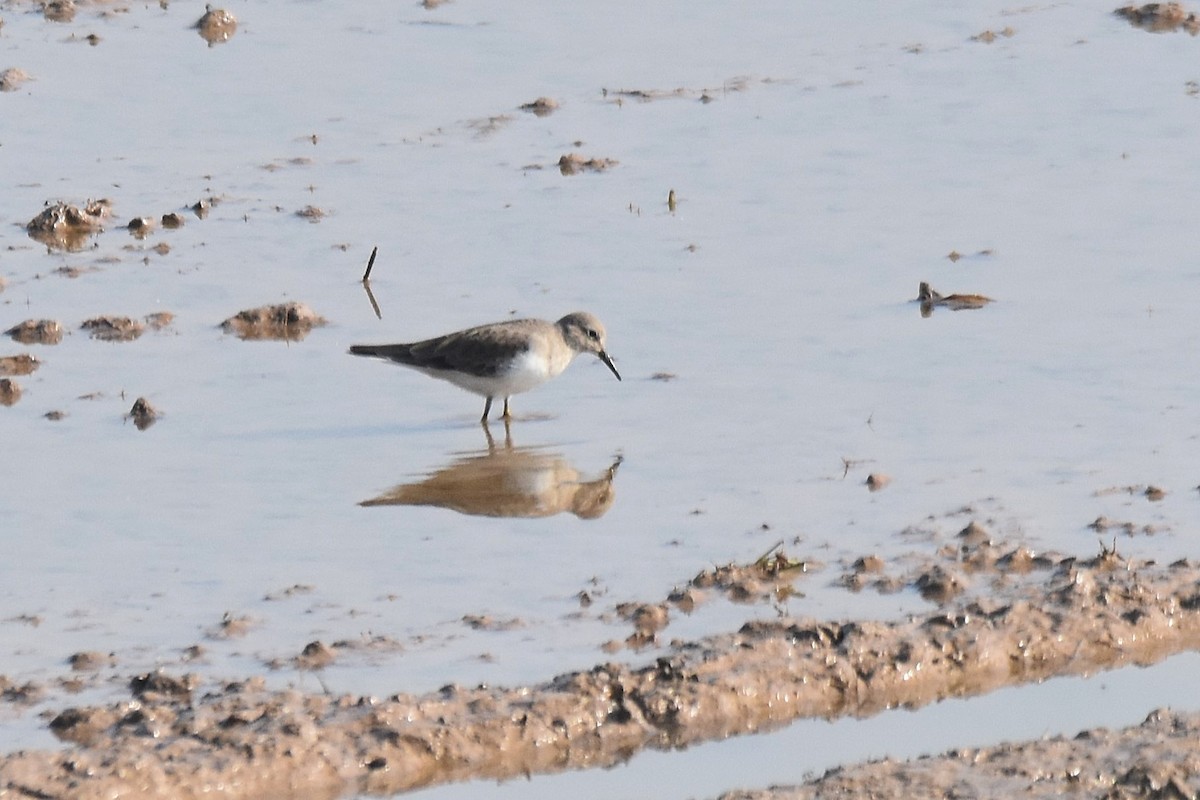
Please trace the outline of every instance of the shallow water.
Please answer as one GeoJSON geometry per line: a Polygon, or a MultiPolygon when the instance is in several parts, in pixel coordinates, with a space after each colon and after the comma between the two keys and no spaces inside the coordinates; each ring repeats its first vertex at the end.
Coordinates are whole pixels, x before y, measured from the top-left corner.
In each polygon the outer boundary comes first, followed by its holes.
{"type": "MultiPolygon", "coordinates": [[[[1117,540],[1122,553],[1167,559],[1189,554],[1198,519],[1194,350],[1200,282],[1189,231],[1200,188],[1188,154],[1197,129],[1193,37],[1147,34],[1084,3],[1023,10],[896,3],[867,15],[850,6],[684,4],[572,7],[532,2],[515,7],[457,1],[430,11],[414,6],[280,2],[229,4],[242,23],[230,42],[209,48],[193,29],[194,6],[84,6],[71,24],[48,23],[26,3],[3,4],[0,54],[35,79],[0,97],[0,330],[28,318],[59,318],[73,333],[56,346],[0,345],[0,355],[30,350],[45,362],[0,420],[6,464],[0,502],[0,651],[14,653],[0,671],[20,681],[50,678],[76,650],[117,652],[119,675],[160,665],[229,678],[296,656],[307,642],[386,638],[387,647],[359,649],[316,677],[283,667],[272,682],[385,695],[460,683],[535,681],[613,657],[599,647],[630,632],[604,615],[620,600],[656,600],[709,564],[753,560],[782,538],[790,554],[823,562],[787,609],[814,617],[890,616],[928,607],[917,595],[851,594],[835,585],[843,562],[871,552],[894,557],[945,539],[973,518],[1036,549],[1093,552],[1099,515],[1157,531],[1117,540]],[[623,383],[590,359],[535,393],[514,398],[513,445],[553,453],[590,479],[621,458],[612,506],[599,519],[478,517],[427,507],[361,508],[358,503],[487,448],[477,398],[418,375],[345,355],[350,342],[414,339],[512,315],[554,317],[582,307],[604,319],[623,383]],[[115,221],[82,253],[47,252],[21,229],[49,200],[112,197],[115,221]],[[298,342],[241,342],[215,327],[243,307],[302,300],[332,322],[298,342]],[[171,328],[122,345],[89,340],[77,325],[94,314],[144,315],[161,309],[177,315],[171,328]],[[218,197],[209,215],[139,242],[118,226],[136,215],[158,216],[218,197]],[[912,299],[922,279],[943,292],[983,293],[998,301],[982,310],[921,314],[912,299]],[[557,158],[570,151],[620,162],[604,174],[560,175],[557,158]],[[144,433],[121,418],[143,394],[165,413],[144,433]],[[378,321],[358,280],[373,245],[381,249],[371,283],[383,316],[378,321]],[[253,622],[245,637],[211,638],[226,613],[253,622]],[[545,94],[562,106],[542,119],[515,109],[545,94]],[[617,102],[616,90],[676,91],[678,96],[617,102]],[[473,630],[464,614],[515,622],[505,630],[473,630]],[[1167,491],[1161,502],[1108,488],[1152,485],[1167,491]],[[985,45],[968,37],[1008,26],[1016,33],[985,45]],[[895,481],[871,494],[862,481],[875,470],[895,481]],[[328,213],[315,224],[294,214],[311,203],[328,213]],[[200,641],[208,653],[184,664],[182,649],[200,641]],[[87,270],[73,280],[52,273],[61,265],[87,270]]],[[[663,638],[698,636],[774,610],[712,603],[688,619],[675,615],[663,638]]],[[[32,712],[2,718],[0,741],[10,748],[54,744],[32,712]]],[[[1007,702],[1037,709],[1055,700],[1017,689],[1007,702]]],[[[1062,732],[1090,724],[1064,708],[1062,732]]],[[[937,723],[922,711],[905,718],[909,729],[937,723]]]]}

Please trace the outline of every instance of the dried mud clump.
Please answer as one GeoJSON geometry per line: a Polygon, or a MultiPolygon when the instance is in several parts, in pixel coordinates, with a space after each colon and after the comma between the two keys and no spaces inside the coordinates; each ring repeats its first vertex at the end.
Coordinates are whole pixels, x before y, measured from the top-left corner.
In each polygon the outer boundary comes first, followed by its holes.
{"type": "Polygon", "coordinates": [[[164,329],[172,323],[174,319],[174,313],[163,311],[161,312],[155,312],[145,316],[143,319],[147,327],[156,331],[164,329]]]}
{"type": "Polygon", "coordinates": [[[32,79],[31,76],[22,69],[13,67],[0,71],[0,91],[5,92],[12,92],[17,91],[22,84],[32,79]]]}
{"type": "Polygon", "coordinates": [[[128,317],[102,316],[89,319],[82,323],[81,328],[88,331],[93,339],[116,342],[127,341],[133,341],[141,336],[146,327],[143,323],[128,317]]]}
{"type": "Polygon", "coordinates": [[[162,215],[161,220],[162,226],[166,229],[176,229],[181,228],[184,224],[184,219],[178,212],[171,212],[162,215]]]}
{"type": "Polygon", "coordinates": [[[615,160],[604,158],[595,158],[587,159],[576,153],[569,153],[560,157],[557,165],[562,175],[567,176],[575,175],[584,172],[603,172],[618,164],[615,160]]]}
{"type": "Polygon", "coordinates": [[[126,416],[126,419],[131,419],[138,430],[143,431],[150,427],[157,421],[161,414],[149,401],[140,396],[135,402],[126,416]]]}
{"type": "Polygon", "coordinates": [[[314,223],[318,222],[327,215],[327,212],[320,208],[312,205],[308,205],[303,208],[295,212],[297,216],[314,223]]]}
{"type": "Polygon", "coordinates": [[[57,344],[61,341],[63,334],[62,325],[55,320],[27,320],[5,331],[4,334],[23,344],[37,344],[52,345],[57,344]]]}
{"type": "Polygon", "coordinates": [[[989,29],[977,35],[971,37],[971,41],[982,42],[980,43],[990,44],[1002,37],[1009,38],[1015,35],[1015,31],[1010,27],[1006,27],[1001,30],[996,32],[989,29]]]}
{"type": "Polygon", "coordinates": [[[58,202],[48,206],[26,225],[28,236],[52,249],[75,251],[82,249],[88,238],[101,230],[101,226],[111,213],[112,204],[110,200],[102,199],[88,202],[83,209],[63,202],[58,202]]]}
{"type": "Polygon", "coordinates": [[[519,106],[519,110],[531,113],[539,117],[544,117],[550,115],[559,108],[559,103],[552,98],[546,97],[540,97],[533,101],[519,106]]]}
{"type": "Polygon", "coordinates": [[[73,671],[83,672],[96,671],[113,665],[115,660],[111,654],[106,654],[96,651],[81,651],[71,655],[68,659],[68,664],[73,671]]]}
{"type": "Polygon", "coordinates": [[[42,9],[45,19],[56,22],[70,22],[74,19],[76,12],[76,6],[74,0],[50,0],[42,4],[42,9]]]}
{"type": "Polygon", "coordinates": [[[0,376],[18,376],[31,374],[41,366],[41,361],[28,354],[19,354],[19,355],[0,357],[0,376]]]}
{"type": "Polygon", "coordinates": [[[18,402],[22,394],[22,390],[19,384],[14,381],[10,378],[0,378],[0,405],[7,406],[11,406],[18,402]]]}
{"type": "Polygon", "coordinates": [[[236,32],[238,24],[236,18],[229,12],[223,9],[215,9],[210,5],[206,5],[206,12],[197,22],[195,26],[201,37],[207,41],[210,47],[228,41],[236,32]]]}
{"type": "Polygon", "coordinates": [[[1187,12],[1179,2],[1169,2],[1167,3],[1152,3],[1139,6],[1127,6],[1116,9],[1115,14],[1126,19],[1134,26],[1152,32],[1170,32],[1182,30],[1194,36],[1200,33],[1200,21],[1195,12],[1187,12]]]}
{"type": "Polygon", "coordinates": [[[324,326],[328,322],[303,303],[290,302],[288,303],[245,310],[226,320],[220,326],[225,332],[233,334],[244,340],[279,340],[300,341],[315,327],[324,326]]]}

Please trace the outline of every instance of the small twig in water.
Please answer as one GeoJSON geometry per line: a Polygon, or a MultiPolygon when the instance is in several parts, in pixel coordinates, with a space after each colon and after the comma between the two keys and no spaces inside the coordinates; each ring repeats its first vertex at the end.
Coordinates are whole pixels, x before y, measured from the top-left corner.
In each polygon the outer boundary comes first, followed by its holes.
{"type": "Polygon", "coordinates": [[[368,282],[376,259],[378,248],[376,245],[372,250],[365,272],[362,278],[364,284],[368,282]]]}

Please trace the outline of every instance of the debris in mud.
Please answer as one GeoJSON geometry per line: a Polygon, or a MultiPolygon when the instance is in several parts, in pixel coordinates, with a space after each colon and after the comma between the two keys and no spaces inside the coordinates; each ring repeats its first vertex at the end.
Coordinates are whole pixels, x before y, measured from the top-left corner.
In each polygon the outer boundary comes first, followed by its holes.
{"type": "Polygon", "coordinates": [[[177,229],[182,227],[184,223],[183,216],[176,212],[169,212],[161,216],[161,224],[166,229],[177,229]]]}
{"type": "Polygon", "coordinates": [[[192,205],[190,209],[197,218],[202,219],[207,218],[211,207],[217,204],[217,199],[211,198],[202,198],[192,205]]]}
{"type": "Polygon", "coordinates": [[[10,378],[0,378],[0,405],[7,406],[11,406],[18,402],[22,394],[22,390],[19,384],[10,378]]]}
{"type": "Polygon", "coordinates": [[[992,256],[996,253],[991,249],[984,249],[977,252],[972,256],[967,256],[953,249],[946,257],[946,258],[955,263],[965,258],[984,258],[992,256]]]}
{"type": "Polygon", "coordinates": [[[136,427],[139,431],[143,431],[153,425],[162,414],[145,398],[139,397],[135,402],[126,416],[126,419],[132,419],[136,427]]]}
{"type": "Polygon", "coordinates": [[[31,76],[22,69],[13,67],[0,71],[0,92],[12,92],[17,91],[22,84],[32,79],[31,76]]]}
{"type": "Polygon", "coordinates": [[[474,630],[491,631],[495,632],[512,630],[524,627],[525,623],[519,618],[498,619],[487,615],[479,615],[469,614],[462,617],[463,623],[474,630]]]}
{"type": "Polygon", "coordinates": [[[244,340],[277,340],[300,341],[315,327],[324,326],[327,322],[306,305],[298,302],[288,303],[245,310],[222,322],[220,326],[226,333],[231,333],[244,340]]]}
{"type": "Polygon", "coordinates": [[[72,252],[81,250],[88,238],[101,230],[102,223],[110,216],[112,204],[110,200],[101,199],[88,202],[82,210],[75,206],[62,202],[58,202],[48,206],[26,225],[28,236],[52,249],[60,249],[72,252]]]}
{"type": "Polygon", "coordinates": [[[60,421],[66,417],[67,413],[60,410],[51,410],[43,415],[44,418],[50,421],[60,421]]]}
{"type": "MultiPolygon", "coordinates": [[[[699,590],[717,589],[732,601],[745,603],[765,601],[779,602],[802,594],[792,585],[795,579],[821,568],[819,563],[790,557],[784,552],[782,540],[750,565],[729,564],[700,572],[688,584],[689,588],[699,590]]],[[[676,591],[667,597],[673,602],[678,598],[695,602],[695,596],[676,591]]]]}
{"type": "Polygon", "coordinates": [[[1110,519],[1106,516],[1100,516],[1087,526],[1099,533],[1119,532],[1131,537],[1139,534],[1151,536],[1168,529],[1167,528],[1150,524],[1139,525],[1131,521],[1123,521],[1110,519]]]}
{"type": "Polygon", "coordinates": [[[427,10],[432,10],[452,1],[453,0],[420,0],[422,1],[418,4],[427,10]]]}
{"type": "Polygon", "coordinates": [[[0,675],[0,701],[24,706],[33,705],[40,701],[46,694],[46,690],[43,685],[30,681],[23,684],[16,684],[5,676],[0,675]]]}
{"type": "Polygon", "coordinates": [[[295,212],[296,216],[302,217],[313,223],[318,222],[328,214],[321,208],[312,205],[308,205],[303,208],[295,212]]]}
{"type": "Polygon", "coordinates": [[[964,591],[964,584],[962,579],[951,571],[939,565],[935,566],[919,575],[915,583],[916,587],[923,598],[939,605],[945,605],[964,591]]]}
{"type": "Polygon", "coordinates": [[[22,344],[35,344],[54,345],[61,341],[63,334],[63,328],[59,322],[52,320],[34,320],[30,319],[23,322],[5,331],[4,334],[22,344]]]}
{"type": "Polygon", "coordinates": [[[870,473],[866,479],[865,484],[871,492],[877,492],[887,487],[892,481],[892,477],[884,473],[870,473]]]}
{"type": "Polygon", "coordinates": [[[168,675],[160,670],[134,677],[130,681],[129,686],[133,696],[148,702],[190,701],[194,689],[198,686],[198,677],[189,673],[180,678],[168,675]]]}
{"type": "Polygon", "coordinates": [[[979,309],[994,301],[990,298],[975,294],[954,294],[945,296],[933,290],[927,282],[920,282],[917,300],[920,304],[921,317],[929,317],[935,307],[946,307],[956,311],[960,310],[979,309]]]}
{"type": "Polygon", "coordinates": [[[228,41],[236,32],[238,24],[236,18],[229,12],[223,9],[215,9],[210,5],[206,5],[206,12],[197,22],[195,26],[202,38],[206,40],[210,47],[228,41]]]}
{"type": "Polygon", "coordinates": [[[121,717],[115,709],[93,708],[68,708],[49,721],[49,730],[60,740],[88,748],[101,741],[103,736],[121,717]]]}
{"type": "Polygon", "coordinates": [[[595,158],[587,159],[576,153],[569,153],[560,157],[557,165],[562,175],[569,176],[587,171],[594,172],[603,172],[618,164],[615,160],[604,158],[595,158]]]}
{"type": "Polygon", "coordinates": [[[41,366],[41,361],[30,354],[19,354],[17,355],[0,357],[0,376],[19,376],[31,374],[41,366]]]}
{"type": "Polygon", "coordinates": [[[675,373],[665,372],[654,372],[650,377],[650,380],[665,382],[669,382],[674,380],[678,377],[675,373]]]}
{"type": "Polygon", "coordinates": [[[1006,27],[997,32],[987,30],[969,38],[973,41],[989,44],[1001,37],[1010,38],[1015,35],[1015,31],[1010,27],[1006,27]]]}
{"type": "Polygon", "coordinates": [[[86,320],[81,324],[81,328],[88,331],[93,339],[116,342],[121,341],[133,341],[140,337],[146,328],[144,324],[128,317],[102,316],[86,320]]]}
{"type": "Polygon", "coordinates": [[[284,589],[266,594],[263,599],[266,601],[277,601],[289,598],[298,595],[310,594],[316,590],[314,586],[307,584],[295,584],[284,589]]]}
{"type": "Polygon", "coordinates": [[[1150,32],[1170,32],[1183,30],[1194,36],[1200,33],[1200,21],[1195,12],[1189,12],[1184,9],[1181,3],[1175,2],[1151,3],[1140,6],[1127,6],[1116,9],[1115,14],[1126,19],[1134,26],[1150,32]]]}
{"type": "Polygon", "coordinates": [[[106,654],[96,651],[82,651],[72,654],[68,659],[68,663],[72,671],[96,671],[111,666],[116,662],[113,654],[106,654]]]}
{"type": "Polygon", "coordinates": [[[155,312],[147,315],[143,318],[146,326],[155,331],[161,330],[171,324],[174,319],[174,313],[163,311],[161,312],[155,312]]]}
{"type": "Polygon", "coordinates": [[[296,668],[304,670],[321,670],[334,662],[337,655],[334,649],[320,641],[316,640],[306,645],[299,656],[295,660],[296,668]]]}
{"type": "Polygon", "coordinates": [[[219,624],[214,628],[207,631],[206,635],[211,639],[228,639],[239,638],[246,635],[255,625],[255,621],[247,616],[235,616],[226,612],[219,624]]]}
{"type": "Polygon", "coordinates": [[[42,9],[45,19],[56,22],[69,22],[73,20],[76,12],[74,0],[49,0],[42,3],[42,9]]]}
{"type": "Polygon", "coordinates": [[[540,97],[533,101],[519,106],[519,110],[531,113],[539,117],[544,117],[550,115],[559,108],[559,103],[552,98],[546,97],[540,97]]]}
{"type": "Polygon", "coordinates": [[[134,217],[126,226],[130,233],[139,239],[143,239],[151,233],[153,225],[153,221],[147,217],[134,217]]]}

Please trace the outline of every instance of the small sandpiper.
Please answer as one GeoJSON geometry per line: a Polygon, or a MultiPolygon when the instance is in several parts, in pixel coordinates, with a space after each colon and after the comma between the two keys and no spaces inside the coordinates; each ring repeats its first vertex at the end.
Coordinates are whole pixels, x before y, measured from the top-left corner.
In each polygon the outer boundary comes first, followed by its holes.
{"type": "Polygon", "coordinates": [[[486,398],[482,421],[486,424],[494,397],[504,397],[503,419],[510,420],[509,397],[532,389],[560,374],[581,353],[594,353],[620,381],[620,375],[605,349],[606,329],[595,316],[586,312],[573,312],[554,322],[537,319],[514,320],[484,325],[417,342],[385,345],[352,345],[350,354],[382,358],[449,382],[461,388],[486,398]]]}

